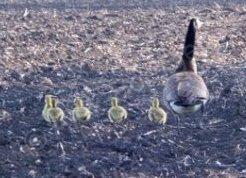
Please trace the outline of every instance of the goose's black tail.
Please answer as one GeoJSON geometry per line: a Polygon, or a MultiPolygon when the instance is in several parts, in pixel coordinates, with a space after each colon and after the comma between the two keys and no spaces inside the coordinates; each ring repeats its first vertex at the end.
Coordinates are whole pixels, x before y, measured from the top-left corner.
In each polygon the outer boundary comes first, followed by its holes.
{"type": "Polygon", "coordinates": [[[192,20],[191,18],[189,25],[185,40],[185,42],[183,52],[182,61],[179,67],[176,71],[178,72],[183,71],[191,71],[196,72],[196,66],[195,61],[191,60],[193,59],[195,43],[196,35],[196,23],[197,23],[195,18],[193,18],[192,20]]]}

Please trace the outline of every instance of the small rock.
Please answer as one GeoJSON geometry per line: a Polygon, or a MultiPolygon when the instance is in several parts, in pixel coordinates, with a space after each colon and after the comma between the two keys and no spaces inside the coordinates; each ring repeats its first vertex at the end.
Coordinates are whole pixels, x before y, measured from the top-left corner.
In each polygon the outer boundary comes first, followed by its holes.
{"type": "Polygon", "coordinates": [[[46,77],[45,76],[42,80],[41,84],[47,87],[53,87],[54,85],[51,79],[50,79],[46,77]]]}
{"type": "Polygon", "coordinates": [[[230,40],[230,37],[226,36],[224,37],[220,40],[219,41],[220,44],[227,42],[230,40]]]}
{"type": "Polygon", "coordinates": [[[10,120],[11,116],[11,114],[5,110],[1,109],[0,112],[0,121],[5,121],[10,120]]]}
{"type": "Polygon", "coordinates": [[[184,165],[187,166],[191,166],[189,165],[193,164],[194,161],[193,160],[188,154],[184,159],[184,165]]]}
{"type": "Polygon", "coordinates": [[[28,174],[28,175],[32,177],[36,177],[37,172],[34,170],[30,170],[28,174]]]}
{"type": "Polygon", "coordinates": [[[241,127],[240,130],[245,132],[246,131],[246,127],[241,127]]]}

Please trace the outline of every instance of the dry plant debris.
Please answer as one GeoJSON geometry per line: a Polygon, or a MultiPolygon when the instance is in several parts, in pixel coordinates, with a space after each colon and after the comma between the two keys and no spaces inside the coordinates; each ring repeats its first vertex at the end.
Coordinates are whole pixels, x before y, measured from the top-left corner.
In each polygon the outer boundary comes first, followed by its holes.
{"type": "Polygon", "coordinates": [[[23,18],[24,11],[0,11],[0,104],[1,110],[0,117],[0,175],[8,177],[74,177],[78,176],[87,177],[171,177],[175,176],[214,177],[244,177],[246,172],[246,136],[245,132],[246,122],[246,89],[246,50],[245,35],[246,15],[245,6],[233,6],[229,8],[178,8],[174,10],[149,9],[121,10],[76,11],[29,10],[29,14],[23,18]],[[198,62],[199,72],[205,79],[210,91],[211,97],[204,116],[198,114],[191,117],[183,118],[181,125],[181,136],[177,135],[175,119],[169,114],[167,125],[171,128],[165,129],[152,123],[147,118],[146,112],[149,107],[149,99],[154,96],[161,98],[163,86],[167,78],[175,69],[180,59],[188,20],[192,16],[198,16],[204,25],[199,29],[195,55],[198,62]],[[79,96],[86,98],[86,102],[93,112],[92,120],[78,128],[68,123],[61,131],[61,136],[66,156],[61,158],[56,146],[57,142],[54,131],[42,118],[43,96],[48,93],[59,96],[68,121],[69,120],[73,98],[79,96]],[[109,99],[112,95],[119,97],[123,105],[129,107],[129,117],[125,123],[112,126],[108,121],[106,113],[109,107],[109,99]],[[201,130],[198,124],[203,124],[206,129],[201,130]]]}

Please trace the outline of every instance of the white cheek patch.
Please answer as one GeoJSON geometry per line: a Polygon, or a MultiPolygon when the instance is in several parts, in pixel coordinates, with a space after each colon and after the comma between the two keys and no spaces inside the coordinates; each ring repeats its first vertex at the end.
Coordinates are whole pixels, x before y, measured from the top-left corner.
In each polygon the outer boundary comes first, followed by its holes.
{"type": "Polygon", "coordinates": [[[183,114],[190,113],[197,111],[201,108],[202,104],[199,104],[191,106],[186,107],[178,105],[175,105],[174,102],[171,102],[170,105],[173,111],[179,114],[183,114]]]}

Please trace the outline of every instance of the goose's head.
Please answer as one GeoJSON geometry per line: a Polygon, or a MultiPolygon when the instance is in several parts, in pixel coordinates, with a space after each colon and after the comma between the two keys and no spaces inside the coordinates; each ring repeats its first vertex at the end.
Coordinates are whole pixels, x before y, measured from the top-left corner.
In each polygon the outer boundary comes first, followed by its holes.
{"type": "Polygon", "coordinates": [[[84,105],[82,99],[78,97],[77,96],[74,100],[74,106],[77,107],[83,107],[84,105]]]}
{"type": "Polygon", "coordinates": [[[45,99],[45,104],[48,106],[52,106],[52,101],[54,97],[53,95],[45,95],[44,101],[45,99]]]}
{"type": "Polygon", "coordinates": [[[112,97],[111,100],[111,106],[113,107],[118,106],[118,98],[114,97],[112,97]]]}
{"type": "Polygon", "coordinates": [[[158,108],[159,106],[159,102],[158,98],[154,98],[152,101],[152,107],[154,108],[158,108]]]}

